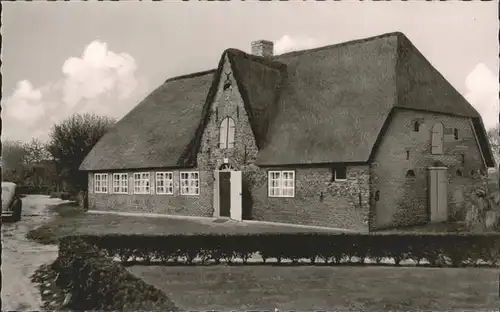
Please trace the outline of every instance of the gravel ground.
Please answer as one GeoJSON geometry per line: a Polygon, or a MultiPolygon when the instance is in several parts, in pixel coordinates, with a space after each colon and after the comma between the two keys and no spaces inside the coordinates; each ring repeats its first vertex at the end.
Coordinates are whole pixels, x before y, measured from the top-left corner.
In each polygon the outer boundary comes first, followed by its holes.
{"type": "Polygon", "coordinates": [[[26,237],[26,233],[30,230],[36,228],[51,219],[47,206],[58,204],[63,202],[62,200],[42,195],[27,195],[23,200],[23,212],[21,220],[15,223],[2,223],[1,229],[2,237],[2,288],[1,292],[2,306],[2,311],[17,310],[15,311],[34,310],[40,310],[42,305],[40,295],[36,287],[31,281],[31,276],[40,265],[52,262],[57,258],[57,246],[51,245],[43,245],[29,241],[26,237]]]}

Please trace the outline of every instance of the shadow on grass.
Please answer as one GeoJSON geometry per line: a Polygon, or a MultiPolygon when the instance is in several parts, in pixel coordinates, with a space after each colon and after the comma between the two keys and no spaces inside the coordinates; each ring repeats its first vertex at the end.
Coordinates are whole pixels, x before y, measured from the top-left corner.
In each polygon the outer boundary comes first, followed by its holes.
{"type": "Polygon", "coordinates": [[[72,202],[68,203],[63,203],[47,207],[49,211],[54,214],[54,219],[49,222],[29,231],[26,235],[26,238],[41,244],[48,245],[53,245],[58,244],[59,238],[65,234],[70,234],[71,230],[64,231],[63,228],[67,228],[68,220],[70,224],[72,219],[76,220],[83,213],[76,202],[72,202]]]}

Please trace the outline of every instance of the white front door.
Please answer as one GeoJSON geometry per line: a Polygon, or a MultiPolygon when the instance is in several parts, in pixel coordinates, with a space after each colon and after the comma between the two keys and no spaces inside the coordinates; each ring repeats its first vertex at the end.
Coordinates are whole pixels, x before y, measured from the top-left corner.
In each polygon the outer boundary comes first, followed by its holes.
{"type": "Polygon", "coordinates": [[[231,171],[230,182],[231,195],[230,198],[230,218],[235,220],[242,221],[242,175],[241,171],[231,171]]]}
{"type": "Polygon", "coordinates": [[[214,217],[228,217],[235,220],[242,221],[242,175],[241,171],[220,171],[216,170],[214,173],[214,217]]]}

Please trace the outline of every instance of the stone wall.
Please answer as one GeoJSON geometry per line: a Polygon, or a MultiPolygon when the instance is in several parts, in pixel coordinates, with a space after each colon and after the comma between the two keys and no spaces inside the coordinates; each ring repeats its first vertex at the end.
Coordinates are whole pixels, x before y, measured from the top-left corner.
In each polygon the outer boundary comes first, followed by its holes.
{"type": "Polygon", "coordinates": [[[332,181],[332,172],[330,168],[305,168],[301,169],[275,168],[271,170],[295,170],[295,194],[294,198],[278,197],[268,197],[268,170],[256,168],[253,172],[248,172],[245,178],[251,190],[252,211],[253,219],[260,220],[308,225],[323,226],[352,229],[362,231],[368,231],[369,208],[369,166],[353,166],[347,168],[347,179],[343,181],[332,181]]]}
{"type": "Polygon", "coordinates": [[[486,171],[470,120],[467,118],[407,110],[397,110],[379,146],[373,162],[371,166],[372,180],[373,207],[371,224],[373,229],[426,223],[429,219],[428,188],[428,167],[433,166],[437,160],[447,168],[449,184],[447,188],[449,208],[449,219],[454,220],[463,220],[465,213],[464,203],[471,191],[481,184],[481,175],[477,172],[486,171]],[[439,121],[444,125],[444,155],[431,155],[431,140],[432,126],[439,121]],[[421,123],[419,132],[414,132],[414,123],[417,119],[421,123]],[[414,171],[416,177],[405,177],[409,169],[414,171]],[[458,140],[454,136],[455,127],[458,131],[458,140]],[[379,200],[375,200],[378,191],[379,200]]]}
{"type": "MultiPolygon", "coordinates": [[[[213,172],[199,171],[200,187],[200,195],[180,195],[180,170],[159,169],[154,171],[149,170],[145,171],[128,171],[128,194],[113,194],[112,173],[108,173],[108,193],[94,193],[94,184],[93,173],[89,173],[89,209],[94,210],[99,210],[125,212],[160,213],[176,215],[203,216],[207,217],[212,216],[211,193],[207,191],[213,186],[213,172]],[[161,194],[156,194],[155,172],[173,172],[173,195],[161,194]],[[134,184],[133,175],[134,172],[150,172],[150,194],[134,194],[133,189],[134,184]]],[[[192,169],[186,169],[181,172],[192,171],[192,169]]]]}

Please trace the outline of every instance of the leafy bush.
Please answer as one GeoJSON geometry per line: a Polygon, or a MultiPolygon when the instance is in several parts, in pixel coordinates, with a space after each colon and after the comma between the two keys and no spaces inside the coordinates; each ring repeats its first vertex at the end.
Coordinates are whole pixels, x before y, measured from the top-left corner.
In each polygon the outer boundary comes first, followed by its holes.
{"type": "Polygon", "coordinates": [[[26,239],[32,240],[41,244],[57,244],[58,240],[56,235],[51,227],[45,224],[34,229],[29,231],[26,235],[26,239]]]}
{"type": "Polygon", "coordinates": [[[281,234],[273,233],[271,234],[211,234],[154,236],[113,234],[100,236],[86,235],[79,237],[102,250],[109,257],[118,257],[124,262],[148,262],[193,264],[197,260],[203,264],[224,262],[231,264],[237,257],[246,262],[252,255],[259,253],[264,263],[269,259],[276,259],[278,263],[287,260],[296,263],[303,258],[314,264],[319,259],[331,264],[338,264],[346,260],[352,261],[355,256],[362,265],[369,258],[379,262],[384,258],[391,258],[397,266],[406,260],[411,259],[419,263],[425,260],[432,266],[457,266],[476,265],[481,261],[494,265],[497,263],[500,249],[500,234],[494,233],[471,234],[467,233],[400,234],[354,234],[332,233],[291,233],[281,234]]]}
{"type": "Polygon", "coordinates": [[[180,311],[164,293],[134,276],[125,269],[111,260],[106,258],[105,254],[78,237],[64,237],[60,242],[59,258],[53,263],[53,269],[57,271],[60,275],[58,282],[61,287],[68,290],[71,294],[71,300],[67,308],[81,310],[107,310],[130,311],[142,310],[175,311],[180,311]]]}

